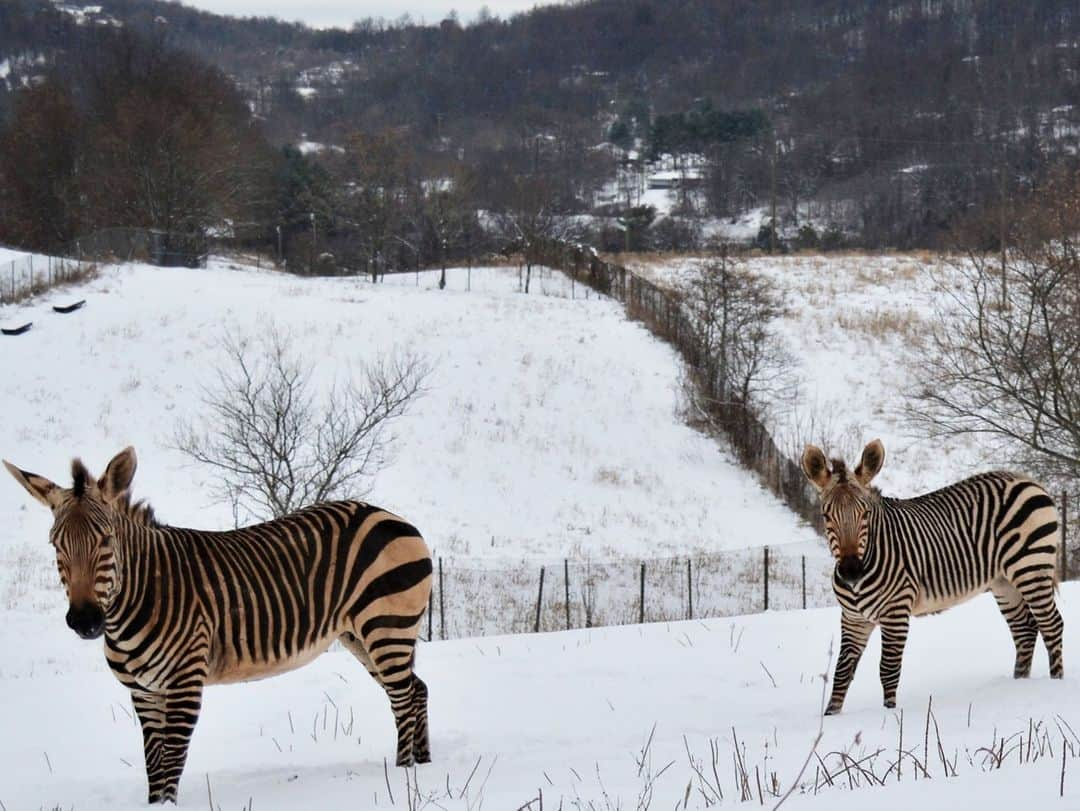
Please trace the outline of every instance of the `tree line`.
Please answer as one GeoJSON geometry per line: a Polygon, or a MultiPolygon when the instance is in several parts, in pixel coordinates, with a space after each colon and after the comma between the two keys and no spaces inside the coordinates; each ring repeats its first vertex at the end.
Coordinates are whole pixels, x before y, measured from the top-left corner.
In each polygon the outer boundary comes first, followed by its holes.
{"type": "MultiPolygon", "coordinates": [[[[704,218],[733,218],[752,208],[775,209],[779,221],[763,241],[772,247],[780,230],[802,245],[939,246],[960,215],[1009,203],[1076,159],[1080,131],[1080,14],[1060,0],[1007,5],[983,0],[780,0],[772,2],[681,0],[600,0],[542,8],[504,20],[485,14],[466,26],[452,16],[434,26],[409,21],[360,20],[348,30],[317,31],[267,18],[229,19],[154,0],[102,0],[103,11],[121,20],[130,33],[221,71],[257,119],[260,136],[273,147],[274,176],[284,171],[281,147],[307,139],[337,148],[307,159],[345,183],[337,167],[355,132],[393,140],[427,188],[448,188],[444,178],[468,175],[476,210],[494,210],[505,204],[506,188],[521,178],[544,176],[556,208],[567,214],[588,213],[616,176],[640,170],[639,157],[692,151],[702,159],[697,192],[680,198],[675,216],[634,231],[640,247],[695,247],[704,218]]],[[[99,35],[41,0],[13,0],[0,6],[0,54],[23,73],[0,82],[0,111],[10,123],[27,113],[17,102],[19,81],[41,74],[40,63],[86,62],[102,48],[99,35]]],[[[400,237],[428,255],[444,240],[403,232],[416,215],[398,192],[400,237]]],[[[640,221],[639,201],[620,193],[601,213],[640,221]]],[[[309,206],[307,231],[330,236],[340,231],[309,206]]],[[[626,247],[625,230],[608,224],[599,237],[604,248],[626,247]]],[[[274,212],[272,218],[302,241],[302,224],[274,212]]],[[[391,248],[367,246],[369,260],[391,248]]]]}

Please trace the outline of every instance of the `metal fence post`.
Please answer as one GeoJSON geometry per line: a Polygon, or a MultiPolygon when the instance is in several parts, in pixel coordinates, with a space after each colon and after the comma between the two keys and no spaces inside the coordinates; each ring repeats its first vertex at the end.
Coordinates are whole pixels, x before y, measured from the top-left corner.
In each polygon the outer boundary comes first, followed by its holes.
{"type": "Polygon", "coordinates": [[[801,559],[801,574],[802,596],[802,607],[805,611],[807,607],[806,582],[806,557],[804,554],[801,559]]]}
{"type": "Polygon", "coordinates": [[[764,550],[764,606],[763,610],[767,611],[769,608],[769,547],[765,545],[764,550]]]}
{"type": "Polygon", "coordinates": [[[542,566],[540,570],[539,585],[535,619],[534,632],[539,632],[541,615],[541,608],[545,571],[545,567],[542,566]]]}
{"type": "Polygon", "coordinates": [[[645,611],[645,581],[646,565],[644,561],[642,561],[640,569],[640,587],[639,620],[640,623],[644,623],[645,611]]]}
{"type": "Polygon", "coordinates": [[[1059,579],[1063,581],[1069,579],[1068,544],[1068,493],[1063,491],[1062,495],[1060,551],[1060,577],[1059,579]]]}
{"type": "Polygon", "coordinates": [[[568,559],[564,559],[564,574],[565,596],[565,613],[566,629],[570,630],[570,599],[569,578],[568,559]]]}
{"type": "Polygon", "coordinates": [[[443,563],[441,555],[438,560],[439,578],[439,592],[440,614],[440,631],[441,639],[446,640],[445,621],[444,588],[443,563]]]}
{"type": "Polygon", "coordinates": [[[688,611],[688,619],[693,619],[693,606],[692,583],[692,559],[688,557],[687,562],[688,611]]]}

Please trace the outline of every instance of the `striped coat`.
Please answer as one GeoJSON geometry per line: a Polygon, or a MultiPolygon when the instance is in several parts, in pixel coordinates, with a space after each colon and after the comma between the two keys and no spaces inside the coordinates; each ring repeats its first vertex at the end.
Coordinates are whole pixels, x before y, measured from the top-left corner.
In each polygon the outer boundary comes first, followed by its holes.
{"type": "Polygon", "coordinates": [[[431,555],[417,530],[395,515],[355,500],[320,504],[267,523],[227,532],[207,532],[159,525],[145,506],[129,504],[127,494],[137,461],[130,447],[113,459],[102,478],[95,482],[77,460],[73,466],[73,488],[66,489],[5,463],[11,473],[33,496],[51,508],[55,519],[50,535],[69,602],[68,625],[84,638],[105,637],[105,658],[116,677],[129,689],[143,732],[150,802],[174,800],[205,686],[265,677],[303,666],[339,639],[387,692],[398,728],[397,763],[405,766],[429,760],[426,685],[414,674],[415,644],[431,589],[431,555]]]}
{"type": "Polygon", "coordinates": [[[808,446],[802,457],[803,472],[820,493],[826,538],[836,561],[833,589],[841,608],[841,644],[828,713],[840,711],[858,661],[875,626],[882,629],[881,679],[886,707],[894,707],[910,616],[939,612],[988,590],[993,593],[1012,634],[1016,650],[1014,677],[1029,676],[1037,636],[1041,634],[1048,652],[1051,677],[1063,676],[1062,642],[1063,624],[1055,604],[1056,564],[1060,541],[1058,513],[1044,487],[1026,477],[1006,472],[984,473],[914,499],[885,498],[869,484],[884,463],[884,447],[876,440],[865,448],[859,464],[851,475],[840,459],[829,464],[818,447],[808,446]]]}

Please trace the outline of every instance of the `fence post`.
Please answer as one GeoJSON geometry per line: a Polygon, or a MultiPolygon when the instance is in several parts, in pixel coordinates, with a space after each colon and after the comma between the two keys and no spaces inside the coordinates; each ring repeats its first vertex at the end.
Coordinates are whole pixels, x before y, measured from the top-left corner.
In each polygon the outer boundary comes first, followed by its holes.
{"type": "Polygon", "coordinates": [[[439,591],[440,613],[440,631],[441,639],[446,640],[445,623],[444,588],[443,563],[441,555],[438,560],[439,578],[439,591]]]}
{"type": "Polygon", "coordinates": [[[769,547],[765,545],[764,550],[764,609],[766,612],[769,608],[769,547]]]}
{"type": "Polygon", "coordinates": [[[564,559],[564,574],[565,596],[565,611],[566,629],[570,630],[570,597],[569,580],[568,559],[564,559]]]}
{"type": "Polygon", "coordinates": [[[640,592],[639,615],[639,623],[644,623],[645,609],[645,583],[646,563],[642,560],[640,571],[640,592]]]}
{"type": "Polygon", "coordinates": [[[802,607],[805,611],[807,607],[806,584],[806,557],[804,554],[801,559],[801,573],[802,595],[802,607]]]}
{"type": "Polygon", "coordinates": [[[687,575],[688,597],[688,619],[693,619],[693,608],[692,585],[692,558],[687,558],[687,575]]]}
{"type": "Polygon", "coordinates": [[[1059,580],[1063,581],[1069,579],[1068,550],[1068,493],[1063,491],[1062,496],[1060,551],[1060,561],[1061,571],[1059,580]]]}
{"type": "Polygon", "coordinates": [[[434,588],[429,593],[428,618],[428,641],[433,640],[433,610],[434,588]]]}
{"type": "Polygon", "coordinates": [[[541,613],[541,607],[543,588],[545,571],[545,567],[542,566],[540,570],[539,584],[534,631],[539,633],[541,613]]]}

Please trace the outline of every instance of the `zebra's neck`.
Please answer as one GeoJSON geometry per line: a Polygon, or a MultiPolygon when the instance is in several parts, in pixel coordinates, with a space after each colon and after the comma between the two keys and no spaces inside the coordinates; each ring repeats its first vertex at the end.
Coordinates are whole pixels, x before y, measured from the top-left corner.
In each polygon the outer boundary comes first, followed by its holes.
{"type": "Polygon", "coordinates": [[[114,521],[113,551],[114,591],[111,600],[105,611],[107,620],[116,618],[123,613],[131,595],[131,585],[139,576],[137,569],[144,567],[149,563],[153,553],[155,536],[161,532],[163,528],[150,526],[133,521],[126,516],[122,515],[114,521]]]}

